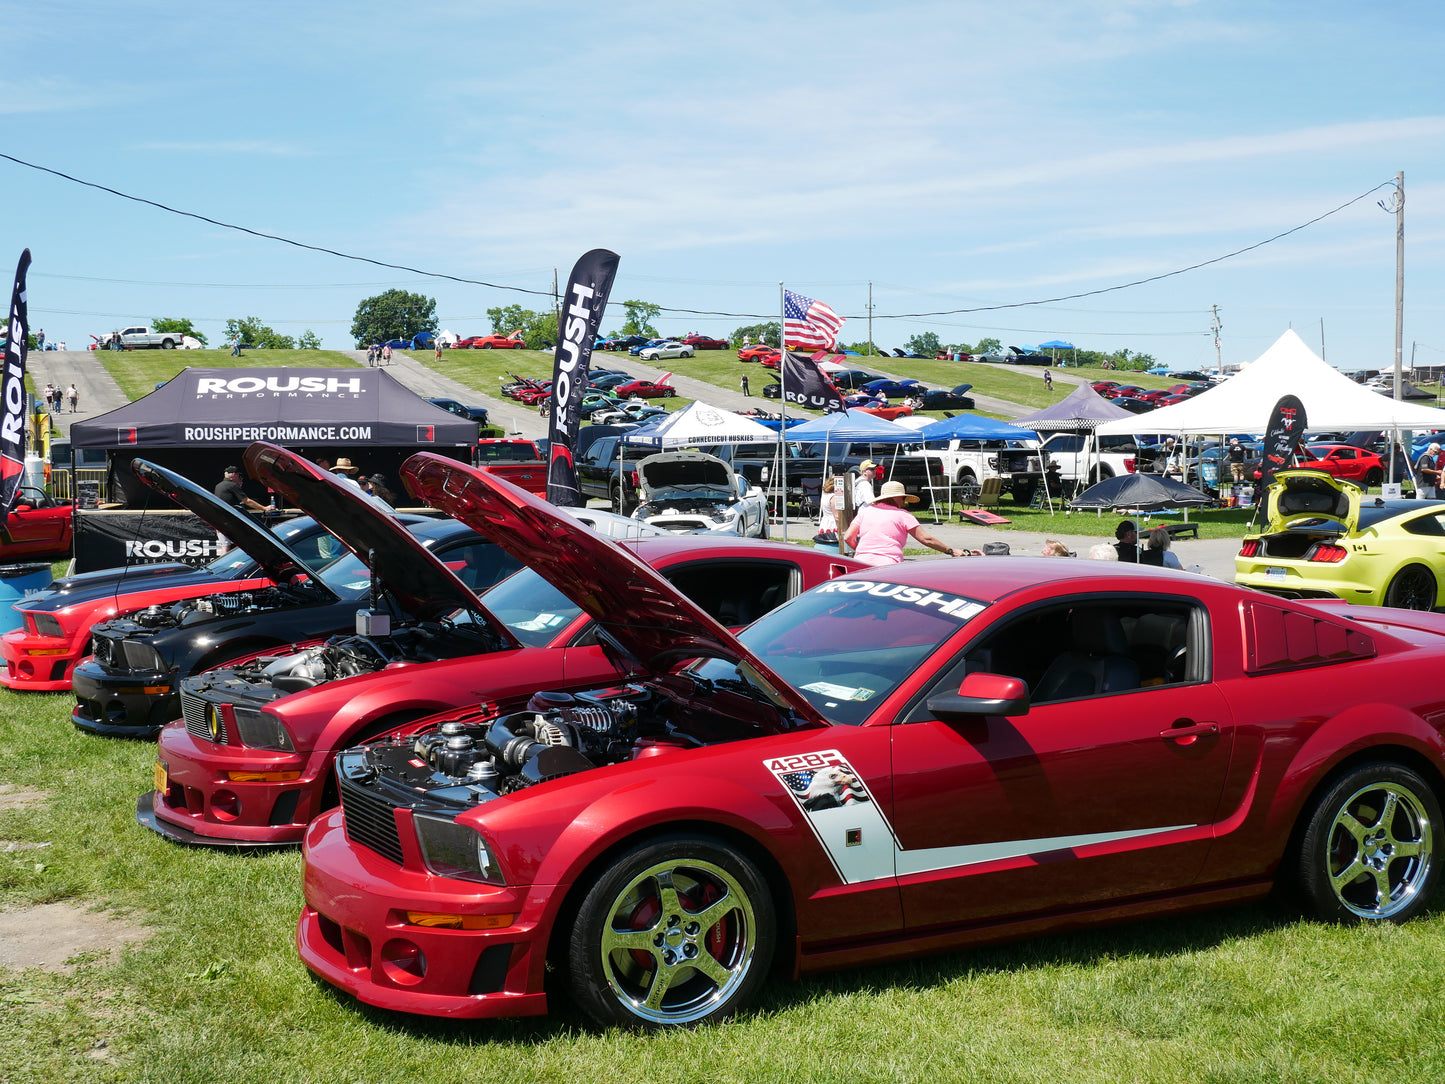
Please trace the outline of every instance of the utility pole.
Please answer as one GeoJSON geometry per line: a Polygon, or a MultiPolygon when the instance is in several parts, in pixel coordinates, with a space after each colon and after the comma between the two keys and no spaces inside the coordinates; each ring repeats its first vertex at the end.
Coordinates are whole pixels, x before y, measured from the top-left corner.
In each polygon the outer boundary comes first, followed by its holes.
{"type": "Polygon", "coordinates": [[[1402,170],[1397,175],[1397,190],[1395,196],[1396,234],[1396,283],[1394,361],[1394,399],[1402,399],[1403,309],[1404,269],[1404,216],[1405,194],[1402,170]]]}
{"type": "Polygon", "coordinates": [[[1218,310],[1218,304],[1212,306],[1212,328],[1214,345],[1216,352],[1216,366],[1220,371],[1222,376],[1222,365],[1220,332],[1222,325],[1219,319],[1218,310]]]}
{"type": "Polygon", "coordinates": [[[558,324],[558,329],[557,336],[560,342],[562,331],[560,296],[558,292],[558,273],[557,268],[554,268],[552,284],[552,291],[554,298],[554,311],[556,315],[558,324]]]}
{"type": "Polygon", "coordinates": [[[873,313],[872,284],[870,280],[868,284],[868,327],[869,357],[873,356],[876,352],[873,340],[873,326],[872,328],[873,313]]]}
{"type": "Polygon", "coordinates": [[[1322,316],[1320,320],[1321,356],[1321,360],[1326,360],[1326,354],[1324,326],[1324,321],[1322,316]]]}

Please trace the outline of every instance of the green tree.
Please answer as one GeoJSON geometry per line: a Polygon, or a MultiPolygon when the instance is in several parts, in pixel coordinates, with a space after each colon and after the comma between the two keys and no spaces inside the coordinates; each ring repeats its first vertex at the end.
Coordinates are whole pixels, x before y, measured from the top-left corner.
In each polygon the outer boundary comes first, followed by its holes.
{"type": "Polygon", "coordinates": [[[491,323],[492,332],[499,335],[509,335],[524,329],[538,314],[526,309],[519,305],[514,304],[487,309],[486,313],[491,323]]]}
{"type": "Polygon", "coordinates": [[[753,343],[763,343],[776,347],[780,342],[780,325],[777,321],[736,328],[730,337],[731,342],[740,345],[745,337],[753,343]]]}
{"type": "Polygon", "coordinates": [[[153,331],[177,333],[195,338],[201,343],[203,347],[208,345],[207,337],[195,328],[190,318],[152,318],[150,325],[153,331]]]}
{"type": "Polygon", "coordinates": [[[259,317],[232,318],[227,321],[225,336],[228,343],[236,334],[240,333],[242,345],[262,349],[295,349],[295,341],[292,337],[283,335],[261,322],[259,317]]]}
{"type": "Polygon", "coordinates": [[[941,348],[941,344],[937,334],[930,331],[913,335],[904,345],[905,350],[916,353],[930,358],[936,355],[941,348]]]}
{"type": "Polygon", "coordinates": [[[974,349],[969,353],[980,354],[995,354],[1002,350],[1002,343],[996,338],[984,338],[979,340],[974,349]]]}
{"type": "Polygon", "coordinates": [[[640,334],[655,338],[658,334],[652,322],[661,314],[661,305],[637,300],[629,300],[622,303],[627,313],[627,319],[624,324],[621,333],[625,335],[640,334]]]}
{"type": "Polygon", "coordinates": [[[436,332],[435,299],[397,289],[392,289],[378,295],[363,299],[358,306],[350,329],[357,348],[397,338],[412,339],[420,332],[436,332]]]}
{"type": "Polygon", "coordinates": [[[553,310],[543,312],[529,312],[527,320],[521,326],[523,337],[530,348],[542,349],[546,343],[556,344],[558,335],[558,326],[557,315],[553,310]]]}
{"type": "Polygon", "coordinates": [[[311,329],[307,329],[297,340],[297,349],[321,350],[321,340],[311,329]]]}

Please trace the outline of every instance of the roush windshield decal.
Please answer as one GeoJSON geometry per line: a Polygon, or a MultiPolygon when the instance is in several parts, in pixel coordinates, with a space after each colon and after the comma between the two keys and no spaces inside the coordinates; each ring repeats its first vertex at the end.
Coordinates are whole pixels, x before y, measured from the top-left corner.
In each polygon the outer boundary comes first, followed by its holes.
{"type": "Polygon", "coordinates": [[[932,609],[957,618],[961,623],[966,622],[986,608],[984,604],[959,596],[945,595],[920,587],[884,582],[845,579],[829,581],[813,589],[815,594],[855,594],[890,600],[899,604],[932,609]]]}

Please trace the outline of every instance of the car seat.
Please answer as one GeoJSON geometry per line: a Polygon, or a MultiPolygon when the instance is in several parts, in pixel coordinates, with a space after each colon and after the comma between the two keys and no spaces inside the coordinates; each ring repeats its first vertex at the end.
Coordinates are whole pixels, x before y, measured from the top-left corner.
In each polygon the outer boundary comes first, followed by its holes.
{"type": "Polygon", "coordinates": [[[1057,656],[1049,665],[1039,680],[1031,698],[1035,703],[1061,700],[1138,688],[1140,681],[1139,665],[1129,656],[1129,645],[1120,619],[1113,610],[1103,607],[1081,607],[1069,614],[1073,647],[1057,656]]]}

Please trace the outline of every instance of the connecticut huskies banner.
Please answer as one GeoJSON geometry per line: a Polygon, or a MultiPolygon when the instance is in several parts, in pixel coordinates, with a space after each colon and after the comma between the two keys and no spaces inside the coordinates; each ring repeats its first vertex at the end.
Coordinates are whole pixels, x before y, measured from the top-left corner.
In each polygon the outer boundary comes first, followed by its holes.
{"type": "Polygon", "coordinates": [[[590,357],[619,261],[618,254],[604,249],[595,249],[582,256],[573,268],[563,303],[555,352],[549,432],[550,444],[546,499],[557,506],[580,506],[586,504],[579,491],[574,459],[577,434],[581,419],[581,404],[588,381],[590,357]]]}
{"type": "Polygon", "coordinates": [[[28,324],[26,289],[26,275],[32,258],[28,247],[21,255],[15,277],[7,328],[3,378],[0,382],[0,393],[3,397],[0,414],[0,533],[4,532],[6,522],[23,480],[25,459],[25,429],[27,400],[24,383],[27,354],[28,324]]]}
{"type": "Polygon", "coordinates": [[[1261,467],[1261,488],[1268,487],[1273,480],[1275,474],[1286,467],[1300,445],[1307,424],[1305,409],[1300,399],[1293,395],[1285,395],[1278,400],[1270,416],[1265,434],[1261,467]]]}

